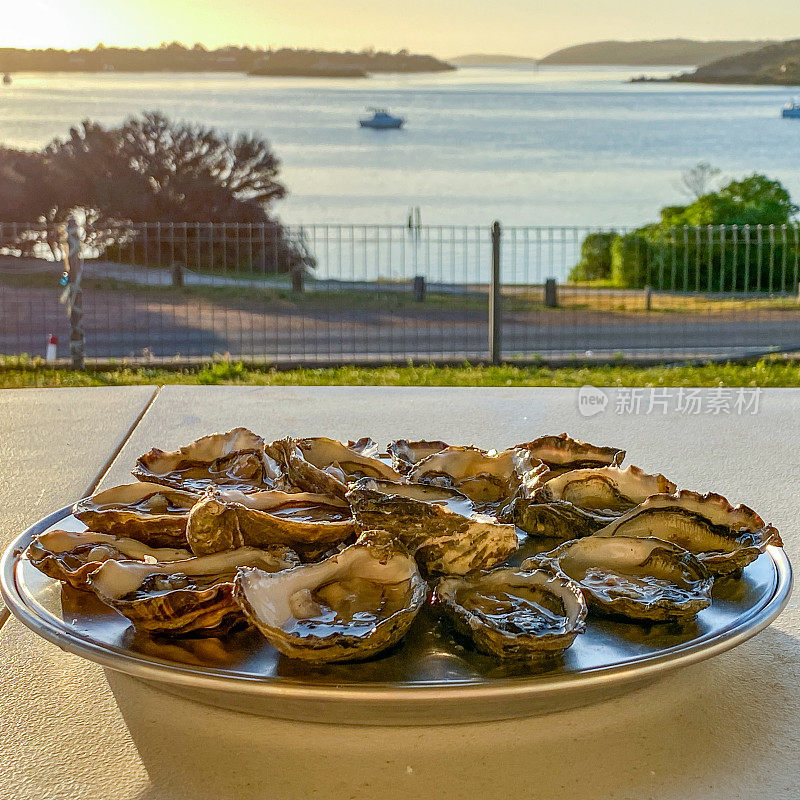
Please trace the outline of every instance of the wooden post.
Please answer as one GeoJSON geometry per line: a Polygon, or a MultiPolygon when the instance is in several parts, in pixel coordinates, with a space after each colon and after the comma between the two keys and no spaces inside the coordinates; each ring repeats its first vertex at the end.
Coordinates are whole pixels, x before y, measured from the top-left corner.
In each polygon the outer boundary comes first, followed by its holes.
{"type": "Polygon", "coordinates": [[[184,273],[185,265],[180,262],[173,262],[171,266],[171,275],[172,285],[175,287],[184,287],[184,273]]]}
{"type": "Polygon", "coordinates": [[[644,289],[645,308],[646,312],[651,310],[651,306],[652,290],[650,285],[646,285],[644,289]]]}
{"type": "Polygon", "coordinates": [[[492,253],[492,278],[489,296],[489,351],[492,365],[500,365],[502,358],[502,324],[501,301],[501,238],[502,232],[500,222],[495,220],[491,229],[492,253]]]}
{"type": "Polygon", "coordinates": [[[419,275],[413,277],[413,296],[415,302],[424,302],[426,291],[426,284],[425,277],[419,275]]]}
{"type": "Polygon", "coordinates": [[[296,293],[300,293],[304,292],[305,265],[301,263],[291,267],[291,273],[292,291],[296,293]]]}
{"type": "Polygon", "coordinates": [[[545,280],[544,293],[544,306],[550,308],[555,308],[558,306],[557,293],[557,284],[555,278],[549,278],[545,280]]]}
{"type": "Polygon", "coordinates": [[[60,300],[66,307],[70,322],[70,350],[73,369],[83,370],[85,365],[85,343],[82,322],[83,311],[82,306],[82,290],[81,286],[83,262],[82,253],[83,232],[75,217],[71,216],[64,227],[61,238],[64,256],[65,274],[67,281],[60,300]]]}

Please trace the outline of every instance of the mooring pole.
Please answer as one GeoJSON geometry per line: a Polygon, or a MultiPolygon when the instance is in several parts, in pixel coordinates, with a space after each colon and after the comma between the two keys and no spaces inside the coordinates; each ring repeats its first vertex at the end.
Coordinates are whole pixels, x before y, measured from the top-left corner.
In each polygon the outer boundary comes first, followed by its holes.
{"type": "Polygon", "coordinates": [[[501,296],[501,227],[500,221],[495,221],[491,229],[492,251],[492,278],[489,299],[489,351],[492,365],[500,365],[502,358],[502,329],[501,296]]]}
{"type": "Polygon", "coordinates": [[[81,283],[83,262],[82,253],[82,230],[75,217],[71,216],[64,227],[62,235],[62,241],[64,264],[65,268],[61,282],[64,287],[60,303],[65,304],[70,322],[70,350],[73,369],[84,370],[84,335],[82,323],[82,294],[81,283]]]}

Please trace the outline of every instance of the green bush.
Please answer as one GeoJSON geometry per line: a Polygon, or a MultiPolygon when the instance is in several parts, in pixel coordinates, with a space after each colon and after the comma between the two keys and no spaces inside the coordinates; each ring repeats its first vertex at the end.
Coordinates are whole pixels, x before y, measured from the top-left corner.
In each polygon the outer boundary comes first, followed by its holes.
{"type": "Polygon", "coordinates": [[[605,276],[604,247],[608,247],[611,282],[619,287],[642,288],[649,285],[655,289],[682,291],[762,291],[796,291],[800,270],[800,230],[792,218],[798,209],[782,184],[756,173],[739,181],[731,181],[720,189],[703,195],[687,206],[671,206],[661,209],[661,220],[624,235],[611,235],[610,243],[592,233],[583,241],[580,261],[570,273],[570,280],[592,280],[605,276]]]}
{"type": "Polygon", "coordinates": [[[611,276],[611,267],[612,263],[611,252],[612,244],[617,235],[614,231],[590,233],[583,241],[581,247],[581,259],[569,273],[568,282],[580,282],[598,280],[608,280],[611,276]]]}
{"type": "Polygon", "coordinates": [[[741,229],[719,226],[665,229],[660,226],[653,226],[618,238],[612,244],[612,282],[620,287],[641,288],[647,285],[659,290],[715,292],[794,291],[800,274],[800,231],[794,226],[741,229]]]}

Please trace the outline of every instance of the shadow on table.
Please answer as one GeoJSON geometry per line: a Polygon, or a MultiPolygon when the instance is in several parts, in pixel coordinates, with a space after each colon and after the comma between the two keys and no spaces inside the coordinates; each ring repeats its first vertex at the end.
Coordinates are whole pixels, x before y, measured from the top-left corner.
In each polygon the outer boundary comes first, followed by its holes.
{"type": "Polygon", "coordinates": [[[800,699],[797,638],[770,628],[757,640],[712,661],[691,667],[639,691],[593,706],[540,717],[494,723],[422,728],[352,727],[273,720],[216,709],[169,695],[122,675],[107,672],[107,678],[152,783],[137,800],[217,800],[274,797],[376,798],[406,796],[415,798],[572,797],[593,800],[651,797],[684,798],[763,796],[772,785],[788,793],[795,748],[786,744],[797,740],[796,713],[800,699]]]}

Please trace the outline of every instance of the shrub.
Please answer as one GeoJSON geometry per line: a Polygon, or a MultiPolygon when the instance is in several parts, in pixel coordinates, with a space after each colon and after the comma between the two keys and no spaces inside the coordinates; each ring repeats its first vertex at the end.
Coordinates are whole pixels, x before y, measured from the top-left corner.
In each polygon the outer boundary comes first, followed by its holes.
{"type": "Polygon", "coordinates": [[[598,280],[606,280],[611,278],[611,267],[612,261],[611,254],[612,244],[617,235],[614,231],[589,233],[581,244],[581,259],[571,270],[568,277],[569,282],[578,282],[598,280]]]}

